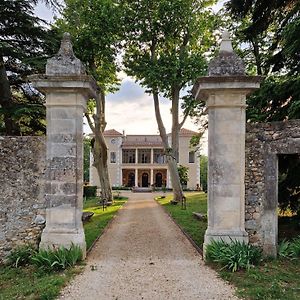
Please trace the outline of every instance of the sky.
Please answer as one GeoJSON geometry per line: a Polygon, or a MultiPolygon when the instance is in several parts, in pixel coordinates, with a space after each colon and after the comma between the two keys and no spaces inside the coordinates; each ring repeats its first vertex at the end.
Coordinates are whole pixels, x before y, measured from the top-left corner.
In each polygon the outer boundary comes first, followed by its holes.
{"type": "MultiPolygon", "coordinates": [[[[126,134],[158,134],[158,129],[155,117],[153,100],[151,96],[145,93],[143,88],[138,85],[133,79],[121,73],[123,79],[119,90],[113,94],[108,94],[106,98],[106,117],[107,125],[106,129],[115,129],[121,132],[124,130],[126,134]]],[[[160,102],[161,113],[167,132],[170,132],[171,128],[171,124],[170,101],[165,99],[160,102]]],[[[35,9],[36,15],[52,23],[54,17],[53,12],[40,2],[35,9]]],[[[188,118],[183,127],[197,132],[199,128],[196,126],[194,121],[188,118]]],[[[225,0],[221,0],[214,8],[215,10],[219,10],[222,6],[225,0]]],[[[84,130],[87,134],[90,132],[89,127],[85,125],[84,130]]],[[[206,148],[205,146],[203,152],[207,152],[206,148]]],[[[207,136],[203,139],[206,140],[207,136]]]]}

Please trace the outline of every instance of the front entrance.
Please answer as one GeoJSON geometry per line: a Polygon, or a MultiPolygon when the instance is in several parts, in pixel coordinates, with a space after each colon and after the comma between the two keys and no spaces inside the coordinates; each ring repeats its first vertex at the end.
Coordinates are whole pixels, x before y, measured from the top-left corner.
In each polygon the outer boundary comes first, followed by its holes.
{"type": "Polygon", "coordinates": [[[132,187],[135,186],[135,174],[136,173],[132,172],[128,174],[128,187],[132,187]]]}
{"type": "Polygon", "coordinates": [[[156,187],[162,187],[162,173],[158,172],[159,173],[156,173],[155,179],[156,187]]]}
{"type": "Polygon", "coordinates": [[[143,173],[142,176],[142,187],[148,187],[149,185],[149,178],[148,173],[143,173]]]}

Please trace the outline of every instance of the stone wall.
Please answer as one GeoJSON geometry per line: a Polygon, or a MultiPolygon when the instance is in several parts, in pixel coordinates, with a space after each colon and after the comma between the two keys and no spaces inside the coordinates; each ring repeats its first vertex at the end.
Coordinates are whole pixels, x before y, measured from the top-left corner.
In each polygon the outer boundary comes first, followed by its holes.
{"type": "Polygon", "coordinates": [[[45,168],[45,137],[0,137],[0,166],[1,170],[0,175],[0,263],[10,251],[18,245],[25,243],[30,243],[37,244],[45,222],[45,214],[44,187],[43,180],[45,168]]]}
{"type": "Polygon", "coordinates": [[[245,226],[250,238],[250,243],[262,246],[266,254],[276,255],[277,239],[278,234],[277,221],[277,210],[278,202],[277,198],[278,162],[278,154],[287,154],[300,153],[300,120],[289,120],[291,121],[253,124],[247,124],[246,145],[246,172],[245,177],[246,199],[246,206],[245,215],[246,221],[245,226]]]}

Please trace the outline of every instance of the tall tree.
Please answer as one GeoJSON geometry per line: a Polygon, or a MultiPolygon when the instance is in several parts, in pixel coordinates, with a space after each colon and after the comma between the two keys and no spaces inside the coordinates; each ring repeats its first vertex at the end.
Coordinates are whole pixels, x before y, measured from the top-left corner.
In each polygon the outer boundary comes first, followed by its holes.
{"type": "MultiPolygon", "coordinates": [[[[16,1],[8,0],[4,0],[0,2],[0,113],[1,133],[8,135],[31,134],[41,134],[45,132],[45,110],[43,104],[43,100],[40,95],[31,89],[30,85],[26,83],[26,76],[35,72],[39,71],[44,64],[48,55],[51,54],[53,40],[51,39],[54,33],[49,31],[44,27],[45,23],[33,14],[34,6],[38,1],[30,1],[20,0],[16,1]]],[[[58,3],[55,1],[46,1],[50,6],[58,3]]]]}
{"type": "Polygon", "coordinates": [[[62,13],[62,19],[56,21],[56,26],[62,31],[68,31],[72,35],[76,54],[85,64],[89,73],[94,76],[99,86],[97,98],[92,100],[89,106],[90,110],[85,114],[89,125],[94,135],[92,151],[94,158],[94,165],[96,168],[99,176],[102,193],[102,197],[108,201],[112,201],[112,194],[107,164],[107,146],[103,134],[106,126],[105,113],[105,96],[107,92],[114,91],[118,83],[117,74],[118,69],[117,62],[118,45],[120,41],[120,12],[115,0],[96,0],[92,1],[86,0],[66,0],[64,9],[62,13]]]}
{"type": "Polygon", "coordinates": [[[179,118],[179,110],[182,97],[182,91],[187,87],[199,76],[204,74],[206,70],[206,61],[204,53],[208,52],[213,42],[213,31],[215,23],[215,17],[209,7],[215,1],[205,0],[176,0],[172,1],[162,0],[128,0],[122,1],[122,7],[125,12],[124,18],[126,42],[124,63],[126,67],[126,72],[140,82],[153,97],[156,119],[166,155],[173,188],[173,202],[183,201],[183,193],[177,167],[178,160],[179,132],[185,121],[194,103],[192,102],[185,106],[185,113],[181,121],[179,118]],[[171,100],[172,126],[171,136],[173,140],[170,144],[160,111],[160,95],[171,100]]]}
{"type": "Polygon", "coordinates": [[[300,2],[296,0],[292,0],[280,1],[276,0],[266,1],[261,0],[257,1],[251,0],[231,0],[226,5],[229,16],[234,22],[233,30],[235,34],[237,43],[243,45],[240,52],[247,64],[248,69],[251,73],[266,76],[266,80],[262,84],[262,88],[248,98],[247,118],[251,121],[270,121],[281,120],[289,118],[300,118],[299,76],[300,66],[300,36],[300,17],[299,13],[300,9],[300,2]]]}

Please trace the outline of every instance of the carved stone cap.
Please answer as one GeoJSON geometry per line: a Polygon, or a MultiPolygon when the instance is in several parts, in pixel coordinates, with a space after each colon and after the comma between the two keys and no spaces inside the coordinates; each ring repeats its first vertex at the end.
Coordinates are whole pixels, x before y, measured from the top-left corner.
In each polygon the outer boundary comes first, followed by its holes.
{"type": "Polygon", "coordinates": [[[222,35],[222,42],[221,42],[219,55],[210,62],[208,69],[208,76],[231,76],[236,75],[238,76],[245,75],[245,66],[243,61],[233,50],[229,34],[226,30],[222,35]]]}
{"type": "Polygon", "coordinates": [[[53,57],[47,60],[46,71],[46,75],[85,75],[86,73],[85,67],[79,59],[75,57],[71,41],[71,37],[69,33],[64,33],[59,52],[53,57]]]}

